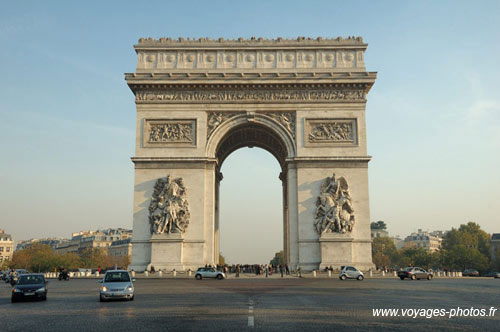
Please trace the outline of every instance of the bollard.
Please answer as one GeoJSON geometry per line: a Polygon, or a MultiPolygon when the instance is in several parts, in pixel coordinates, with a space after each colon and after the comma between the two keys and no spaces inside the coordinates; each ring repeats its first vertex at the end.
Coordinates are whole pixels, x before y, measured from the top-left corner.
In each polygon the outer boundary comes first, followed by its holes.
{"type": "Polygon", "coordinates": [[[397,272],[395,271],[393,271],[393,276],[396,277],[397,277],[397,272]]]}
{"type": "Polygon", "coordinates": [[[328,276],[330,279],[331,275],[332,277],[331,270],[328,270],[328,276]]]}
{"type": "Polygon", "coordinates": [[[149,275],[148,271],[144,271],[144,276],[146,277],[150,276],[149,275]]]}
{"type": "Polygon", "coordinates": [[[373,272],[370,268],[369,272],[369,276],[372,277],[373,277],[373,272]]]}
{"type": "Polygon", "coordinates": [[[134,270],[132,270],[131,273],[132,278],[135,278],[136,274],[134,270]]]}
{"type": "Polygon", "coordinates": [[[95,277],[98,278],[100,274],[99,271],[96,271],[95,273],[95,277]]]}
{"type": "Polygon", "coordinates": [[[174,269],[172,273],[173,273],[173,277],[175,278],[177,274],[177,271],[174,269]]]}
{"type": "Polygon", "coordinates": [[[436,272],[436,277],[440,277],[440,272],[438,272],[440,271],[436,272]]]}
{"type": "Polygon", "coordinates": [[[385,271],[383,269],[382,273],[382,277],[385,277],[385,271]]]}
{"type": "Polygon", "coordinates": [[[188,272],[188,276],[191,277],[192,276],[192,272],[190,269],[188,272]]]}
{"type": "Polygon", "coordinates": [[[74,272],[69,272],[69,277],[72,278],[74,277],[74,272]]]}
{"type": "Polygon", "coordinates": [[[87,271],[85,276],[87,277],[91,277],[91,271],[87,271]]]}
{"type": "Polygon", "coordinates": [[[458,277],[462,277],[463,276],[461,271],[458,272],[458,277]]]}
{"type": "Polygon", "coordinates": [[[158,275],[160,277],[162,277],[163,273],[162,270],[159,270],[158,275]]]}
{"type": "Polygon", "coordinates": [[[316,271],[314,270],[313,269],[312,274],[313,278],[316,278],[316,271]]]}

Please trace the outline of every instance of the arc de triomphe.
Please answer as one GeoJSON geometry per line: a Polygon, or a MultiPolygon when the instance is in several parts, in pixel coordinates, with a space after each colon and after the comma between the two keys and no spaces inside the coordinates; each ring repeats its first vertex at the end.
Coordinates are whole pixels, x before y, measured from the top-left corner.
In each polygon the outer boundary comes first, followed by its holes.
{"type": "Polygon", "coordinates": [[[361,38],[311,39],[302,37],[295,40],[240,39],[236,40],[211,39],[187,40],[180,38],[141,39],[134,47],[138,55],[137,72],[125,74],[127,83],[134,94],[137,108],[135,172],[132,270],[144,270],[151,264],[158,268],[185,270],[219,262],[219,184],[222,179],[220,168],[226,157],[238,148],[249,146],[261,147],[274,155],[281,166],[280,178],[283,184],[283,227],[285,259],[292,268],[299,266],[304,270],[352,264],[364,270],[372,266],[368,185],[368,162],[365,120],[366,95],[376,80],[376,73],[365,71],[364,56],[367,46],[361,38]]]}

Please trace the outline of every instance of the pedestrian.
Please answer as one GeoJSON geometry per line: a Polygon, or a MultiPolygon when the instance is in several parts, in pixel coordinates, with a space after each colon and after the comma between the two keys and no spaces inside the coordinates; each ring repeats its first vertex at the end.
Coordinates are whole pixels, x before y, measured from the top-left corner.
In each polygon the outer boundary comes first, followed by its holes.
{"type": "Polygon", "coordinates": [[[238,264],[236,268],[236,277],[239,277],[240,271],[240,265],[238,264]]]}
{"type": "Polygon", "coordinates": [[[266,263],[265,270],[265,275],[267,279],[269,272],[269,267],[266,263]]]}
{"type": "Polygon", "coordinates": [[[283,266],[281,263],[279,266],[280,273],[282,278],[283,278],[283,266]]]}
{"type": "Polygon", "coordinates": [[[286,275],[289,275],[290,274],[290,270],[289,269],[288,264],[285,264],[286,275]]]}

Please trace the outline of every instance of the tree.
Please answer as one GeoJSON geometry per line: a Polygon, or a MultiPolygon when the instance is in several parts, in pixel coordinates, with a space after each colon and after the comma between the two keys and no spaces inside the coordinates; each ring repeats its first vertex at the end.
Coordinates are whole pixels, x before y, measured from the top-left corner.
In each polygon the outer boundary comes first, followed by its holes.
{"type": "Polygon", "coordinates": [[[370,228],[373,230],[386,230],[387,228],[387,226],[384,221],[376,221],[378,222],[373,222],[370,224],[370,228]]]}
{"type": "Polygon", "coordinates": [[[482,273],[486,272],[490,267],[491,263],[489,250],[490,246],[490,238],[489,234],[480,229],[479,225],[473,222],[461,225],[458,229],[453,228],[447,233],[443,239],[442,245],[443,265],[449,269],[462,270],[469,268],[477,269],[482,273]]]}
{"type": "Polygon", "coordinates": [[[275,253],[275,254],[274,258],[270,261],[270,264],[273,265],[277,266],[279,265],[283,265],[285,264],[284,255],[284,251],[282,250],[279,252],[275,253]]]}
{"type": "Polygon", "coordinates": [[[224,265],[226,264],[225,257],[221,254],[219,254],[219,263],[220,265],[224,265]]]}
{"type": "Polygon", "coordinates": [[[372,255],[374,264],[378,267],[387,267],[391,266],[395,264],[397,260],[397,251],[393,240],[387,237],[378,237],[373,239],[372,246],[372,255]]]}

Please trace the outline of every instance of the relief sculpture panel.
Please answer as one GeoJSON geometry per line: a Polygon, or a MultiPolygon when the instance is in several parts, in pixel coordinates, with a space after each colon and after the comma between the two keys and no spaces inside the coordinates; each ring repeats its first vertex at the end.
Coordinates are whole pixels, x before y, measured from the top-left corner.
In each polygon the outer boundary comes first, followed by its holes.
{"type": "Polygon", "coordinates": [[[356,119],[308,119],[306,122],[306,134],[305,138],[306,146],[314,146],[325,145],[329,146],[342,145],[356,145],[358,140],[357,135],[357,130],[356,119]]]}
{"type": "Polygon", "coordinates": [[[184,146],[196,146],[196,120],[145,120],[144,129],[144,138],[143,143],[144,147],[167,147],[171,146],[175,147],[184,146]]]}

